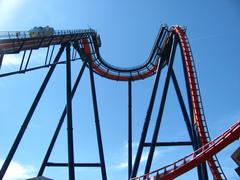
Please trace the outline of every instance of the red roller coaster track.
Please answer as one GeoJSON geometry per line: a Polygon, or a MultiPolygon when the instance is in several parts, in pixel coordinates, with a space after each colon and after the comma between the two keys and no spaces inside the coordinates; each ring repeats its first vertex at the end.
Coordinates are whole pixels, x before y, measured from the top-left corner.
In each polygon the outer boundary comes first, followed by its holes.
{"type": "Polygon", "coordinates": [[[173,179],[190,170],[197,166],[203,162],[210,159],[211,157],[220,151],[228,145],[239,138],[240,136],[240,121],[237,121],[237,122],[218,137],[212,141],[209,142],[194,152],[183,158],[173,163],[163,167],[150,173],[134,178],[130,179],[133,180],[139,180],[143,179],[156,180],[169,180],[173,179]]]}
{"type": "MultiPolygon", "coordinates": [[[[133,81],[147,78],[153,75],[160,69],[168,65],[168,59],[166,54],[169,50],[169,46],[171,45],[173,36],[177,38],[177,43],[179,44],[184,64],[184,69],[187,81],[188,90],[190,94],[191,101],[190,104],[192,107],[193,123],[194,127],[198,133],[201,144],[202,147],[197,150],[193,153],[180,160],[162,168],[152,172],[136,178],[132,178],[132,180],[143,179],[150,178],[154,180],[163,179],[172,179],[207,161],[211,171],[215,180],[220,179],[226,179],[215,154],[221,150],[240,136],[240,123],[239,121],[219,137],[212,141],[211,141],[207,126],[203,108],[197,76],[193,58],[189,42],[184,28],[180,26],[173,26],[169,28],[166,26],[162,26],[155,41],[151,52],[147,60],[141,65],[130,68],[120,68],[109,64],[101,57],[99,49],[101,43],[98,34],[92,29],[87,30],[69,31],[56,31],[52,36],[43,36],[31,37],[28,32],[9,32],[3,36],[0,33],[0,67],[1,67],[4,55],[7,54],[19,53],[20,51],[24,51],[23,62],[26,51],[56,45],[73,44],[75,49],[79,52],[81,58],[84,62],[84,54],[92,61],[90,65],[95,73],[106,78],[119,81],[133,81]]],[[[56,65],[56,63],[43,65],[38,67],[31,68],[27,68],[28,61],[24,70],[22,70],[22,63],[19,71],[0,74],[1,77],[33,70],[56,65]]],[[[29,62],[30,55],[28,59],[29,62]]]]}
{"type": "MultiPolygon", "coordinates": [[[[196,73],[193,59],[189,43],[186,35],[184,30],[178,26],[174,28],[174,30],[179,36],[179,38],[181,46],[182,53],[184,57],[184,61],[187,72],[187,75],[189,84],[189,88],[191,93],[193,112],[193,119],[194,123],[197,128],[200,138],[202,145],[203,145],[207,144],[210,139],[210,136],[207,127],[205,117],[201,100],[200,92],[196,73]]],[[[223,177],[223,173],[218,161],[215,155],[212,155],[214,156],[208,158],[208,163],[213,175],[214,179],[222,179],[227,177],[223,177]]]]}

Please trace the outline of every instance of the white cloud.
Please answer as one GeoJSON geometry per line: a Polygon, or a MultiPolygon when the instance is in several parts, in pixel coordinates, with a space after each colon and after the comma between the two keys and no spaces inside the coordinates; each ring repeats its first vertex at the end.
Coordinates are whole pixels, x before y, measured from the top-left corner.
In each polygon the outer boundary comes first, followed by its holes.
{"type": "MultiPolygon", "coordinates": [[[[119,158],[117,159],[119,160],[115,161],[114,165],[111,166],[112,169],[116,169],[120,170],[125,169],[128,167],[128,143],[125,143],[121,149],[121,152],[118,152],[116,156],[119,158]]],[[[139,144],[135,143],[132,143],[133,150],[137,149],[137,145],[139,144]]]]}
{"type": "Polygon", "coordinates": [[[126,169],[128,166],[128,161],[126,160],[122,162],[120,162],[114,166],[114,168],[119,169],[126,169]]]}
{"type": "Polygon", "coordinates": [[[24,0],[1,0],[0,3],[0,18],[1,16],[0,26],[4,25],[6,23],[11,20],[15,16],[17,11],[21,6],[23,4],[24,0]]]}
{"type": "MultiPolygon", "coordinates": [[[[120,169],[118,170],[126,169],[128,166],[128,146],[127,142],[124,146],[123,150],[121,154],[117,154],[119,155],[117,156],[121,158],[121,160],[115,163],[116,164],[111,167],[114,169],[120,169]]],[[[171,148],[170,148],[162,150],[156,149],[155,150],[154,156],[153,158],[155,159],[161,157],[162,157],[166,154],[167,154],[175,149],[171,148]]],[[[142,154],[142,156],[140,162],[141,163],[143,163],[147,161],[149,149],[146,150],[146,147],[142,154]]],[[[132,144],[133,152],[136,152],[136,151],[138,147],[138,143],[134,142],[132,144]]],[[[135,159],[135,155],[133,158],[133,162],[135,159]]],[[[135,154],[137,153],[133,153],[135,154]]]]}
{"type": "MultiPolygon", "coordinates": [[[[19,66],[19,68],[23,57],[23,52],[18,53],[20,54],[6,54],[4,55],[2,65],[5,66],[19,66]]],[[[45,57],[47,49],[46,48],[42,48],[32,52],[28,66],[29,68],[29,65],[43,65],[43,60],[45,60],[45,57]]],[[[23,67],[25,67],[27,60],[29,56],[30,51],[27,51],[24,60],[23,67]]]]}
{"type": "MultiPolygon", "coordinates": [[[[27,178],[31,178],[35,176],[36,172],[34,171],[36,171],[34,167],[30,165],[24,165],[17,162],[13,162],[15,161],[11,162],[7,171],[5,175],[3,180],[23,180],[27,178]]],[[[4,161],[0,160],[0,164],[2,167],[3,162],[4,161]]]]}
{"type": "Polygon", "coordinates": [[[20,56],[16,55],[12,55],[14,54],[10,55],[4,55],[4,56],[3,60],[2,65],[20,65],[21,60],[20,56]]]}

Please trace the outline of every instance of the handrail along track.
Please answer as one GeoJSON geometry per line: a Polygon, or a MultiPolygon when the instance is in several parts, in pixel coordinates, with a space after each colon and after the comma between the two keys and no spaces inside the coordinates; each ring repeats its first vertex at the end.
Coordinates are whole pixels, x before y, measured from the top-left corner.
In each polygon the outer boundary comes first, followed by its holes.
{"type": "Polygon", "coordinates": [[[134,178],[130,179],[133,180],[142,180],[146,179],[153,180],[166,180],[173,179],[190,170],[207,160],[228,145],[239,138],[240,134],[240,121],[238,121],[228,129],[222,134],[213,140],[209,142],[194,152],[179,160],[171,164],[165,166],[161,168],[144,175],[134,178]]]}

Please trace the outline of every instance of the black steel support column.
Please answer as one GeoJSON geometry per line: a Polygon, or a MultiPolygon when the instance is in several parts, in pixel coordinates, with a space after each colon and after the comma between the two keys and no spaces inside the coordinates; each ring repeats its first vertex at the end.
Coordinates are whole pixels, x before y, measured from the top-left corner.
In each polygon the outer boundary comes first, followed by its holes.
{"type": "MultiPolygon", "coordinates": [[[[210,179],[208,177],[207,167],[206,162],[201,163],[198,167],[198,168],[202,175],[201,180],[206,180],[210,179]]],[[[202,145],[199,134],[198,133],[197,128],[194,124],[194,128],[196,133],[196,140],[198,141],[196,141],[199,148],[202,146],[202,145]]]]}
{"type": "Polygon", "coordinates": [[[0,70],[2,65],[4,54],[0,54],[0,70]]]}
{"type": "MultiPolygon", "coordinates": [[[[188,131],[192,142],[193,142],[193,149],[195,150],[202,146],[199,145],[199,143],[196,147],[196,143],[200,141],[196,139],[196,133],[195,135],[196,130],[191,128],[195,126],[190,124],[192,123],[191,122],[188,116],[181,93],[177,81],[174,71],[172,73],[172,78],[174,85],[179,101],[182,111],[182,112],[184,116],[185,122],[187,126],[188,131]]],[[[198,176],[200,177],[198,178],[206,180],[208,179],[206,163],[202,163],[198,168],[198,172],[203,175],[198,176]]]]}
{"type": "Polygon", "coordinates": [[[137,174],[141,158],[144,146],[144,145],[146,138],[149,125],[152,113],[155,100],[157,91],[160,78],[161,72],[162,67],[161,67],[164,63],[162,58],[158,61],[160,61],[158,65],[158,69],[157,70],[156,75],[152,92],[151,97],[148,108],[144,123],[143,130],[141,134],[141,136],[136,156],[132,170],[131,178],[133,178],[137,176],[137,174]]]}
{"type": "MultiPolygon", "coordinates": [[[[49,81],[56,66],[57,65],[52,65],[54,66],[51,66],[40,88],[37,94],[29,111],[22,125],[14,142],[2,166],[0,173],[0,179],[4,179],[3,178],[10,163],[15,153],[28,125],[36,108],[46,87],[49,81]]],[[[65,47],[66,46],[61,46],[60,50],[58,52],[56,57],[54,61],[54,63],[57,63],[59,60],[65,47]]]]}
{"type": "Polygon", "coordinates": [[[69,176],[69,180],[73,180],[75,179],[74,164],[74,152],[73,137],[73,133],[72,114],[72,110],[71,85],[71,66],[70,51],[71,53],[70,46],[71,46],[70,43],[67,43],[66,48],[66,88],[67,94],[66,92],[67,100],[67,109],[66,107],[67,115],[67,130],[68,148],[68,164],[69,176]]]}
{"type": "Polygon", "coordinates": [[[130,178],[132,170],[132,83],[130,79],[128,82],[128,177],[130,178]]]}
{"type": "Polygon", "coordinates": [[[168,88],[169,86],[170,76],[171,76],[174,59],[177,44],[177,40],[174,34],[172,38],[172,42],[171,51],[169,57],[169,62],[168,67],[167,74],[164,86],[162,97],[161,101],[157,118],[153,135],[152,142],[147,160],[145,170],[145,174],[148,173],[149,173],[151,166],[154,153],[156,145],[159,132],[161,122],[164,108],[167,95],[168,88]]]}
{"type": "MultiPolygon", "coordinates": [[[[47,166],[49,158],[55,143],[62,126],[63,123],[66,115],[67,109],[66,105],[63,111],[57,126],[51,141],[50,143],[47,151],[41,166],[39,172],[38,171],[38,176],[42,176],[46,166],[47,166]]],[[[72,99],[76,91],[80,81],[83,73],[85,69],[86,65],[87,62],[85,60],[80,71],[78,75],[72,90],[71,95],[71,97],[72,99]]]]}
{"type": "MultiPolygon", "coordinates": [[[[181,108],[185,123],[186,123],[187,128],[190,138],[193,144],[195,140],[196,139],[194,139],[192,127],[191,122],[188,115],[184,101],[178,84],[176,76],[174,72],[174,70],[172,70],[172,75],[171,75],[174,86],[174,88],[175,88],[179,103],[181,108]]],[[[195,151],[194,147],[193,148],[195,151]]]]}
{"type": "MultiPolygon", "coordinates": [[[[101,164],[99,163],[75,163],[74,166],[77,167],[88,167],[86,168],[93,167],[101,167],[101,164]]],[[[52,167],[68,167],[68,163],[56,163],[49,162],[45,165],[47,166],[52,167]]]]}
{"type": "Polygon", "coordinates": [[[93,71],[91,63],[92,63],[90,57],[88,59],[88,63],[90,75],[90,79],[92,94],[93,106],[95,119],[96,129],[98,145],[100,158],[101,166],[102,180],[107,180],[107,178],[105,162],[103,150],[103,146],[101,134],[100,123],[98,111],[97,101],[96,94],[95,86],[94,77],[93,71]]]}
{"type": "MultiPolygon", "coordinates": [[[[191,145],[192,147],[192,142],[188,141],[180,141],[178,142],[158,142],[157,141],[156,146],[187,146],[191,145]]],[[[150,147],[151,145],[151,143],[145,143],[144,146],[146,147],[150,147]]]]}

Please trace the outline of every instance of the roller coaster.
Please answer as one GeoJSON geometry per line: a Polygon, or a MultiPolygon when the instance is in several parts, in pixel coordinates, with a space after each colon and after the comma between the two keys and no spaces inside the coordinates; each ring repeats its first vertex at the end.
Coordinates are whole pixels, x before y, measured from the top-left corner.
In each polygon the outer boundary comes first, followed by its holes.
{"type": "Polygon", "coordinates": [[[152,180],[169,179],[173,179],[190,170],[197,167],[198,179],[203,180],[208,179],[207,166],[208,165],[214,180],[223,179],[227,179],[216,156],[216,154],[228,145],[238,139],[240,135],[240,122],[238,121],[221,135],[212,141],[207,126],[202,102],[198,79],[191,49],[186,33],[186,28],[177,25],[170,27],[162,25],[156,38],[149,56],[145,62],[139,66],[128,68],[119,68],[108,63],[102,58],[100,53],[101,41],[100,37],[94,29],[79,30],[51,31],[51,33],[45,36],[44,33],[32,36],[29,31],[19,32],[0,32],[0,69],[3,64],[5,56],[9,54],[16,54],[23,53],[22,58],[18,68],[7,72],[0,72],[0,78],[5,77],[37,70],[37,69],[48,68],[48,72],[30,108],[2,166],[0,172],[0,179],[3,179],[17,149],[31,120],[35,110],[54,71],[55,67],[59,64],[66,64],[66,105],[62,113],[45,155],[37,176],[42,176],[46,167],[68,167],[69,180],[75,180],[75,167],[99,167],[101,170],[101,179],[107,180],[103,143],[101,132],[94,76],[94,73],[111,80],[120,81],[124,81],[128,83],[128,177],[132,180],[148,179],[152,180]],[[72,100],[77,89],[83,73],[87,66],[89,73],[94,114],[95,120],[98,149],[100,160],[98,163],[78,163],[74,161],[72,109],[72,100]],[[166,99],[170,80],[172,80],[187,129],[190,138],[190,142],[158,142],[158,138],[166,99]],[[153,87],[143,126],[135,159],[133,159],[132,146],[132,82],[150,77],[154,76],[153,87]],[[151,167],[156,147],[161,146],[183,146],[188,145],[192,146],[194,152],[187,156],[171,164],[157,170],[151,172],[151,167]],[[65,118],[67,122],[68,154],[68,163],[63,163],[49,162],[49,158],[51,154],[65,118]],[[186,87],[188,103],[189,107],[186,107],[173,67],[177,45],[180,48],[186,87]],[[149,124],[153,121],[152,115],[157,93],[159,93],[159,85],[162,69],[166,69],[166,75],[154,129],[151,142],[147,142],[146,138],[149,131],[149,124]],[[30,67],[29,64],[33,50],[37,50],[42,48],[47,48],[46,56],[42,64],[30,67]],[[71,82],[71,63],[77,60],[82,60],[82,67],[73,86],[71,82]],[[150,148],[146,162],[144,175],[138,176],[141,159],[145,147],[150,148]],[[66,60],[60,62],[60,58],[65,49],[66,53],[66,60]],[[59,48],[54,59],[53,55],[59,45],[59,48]]]}

